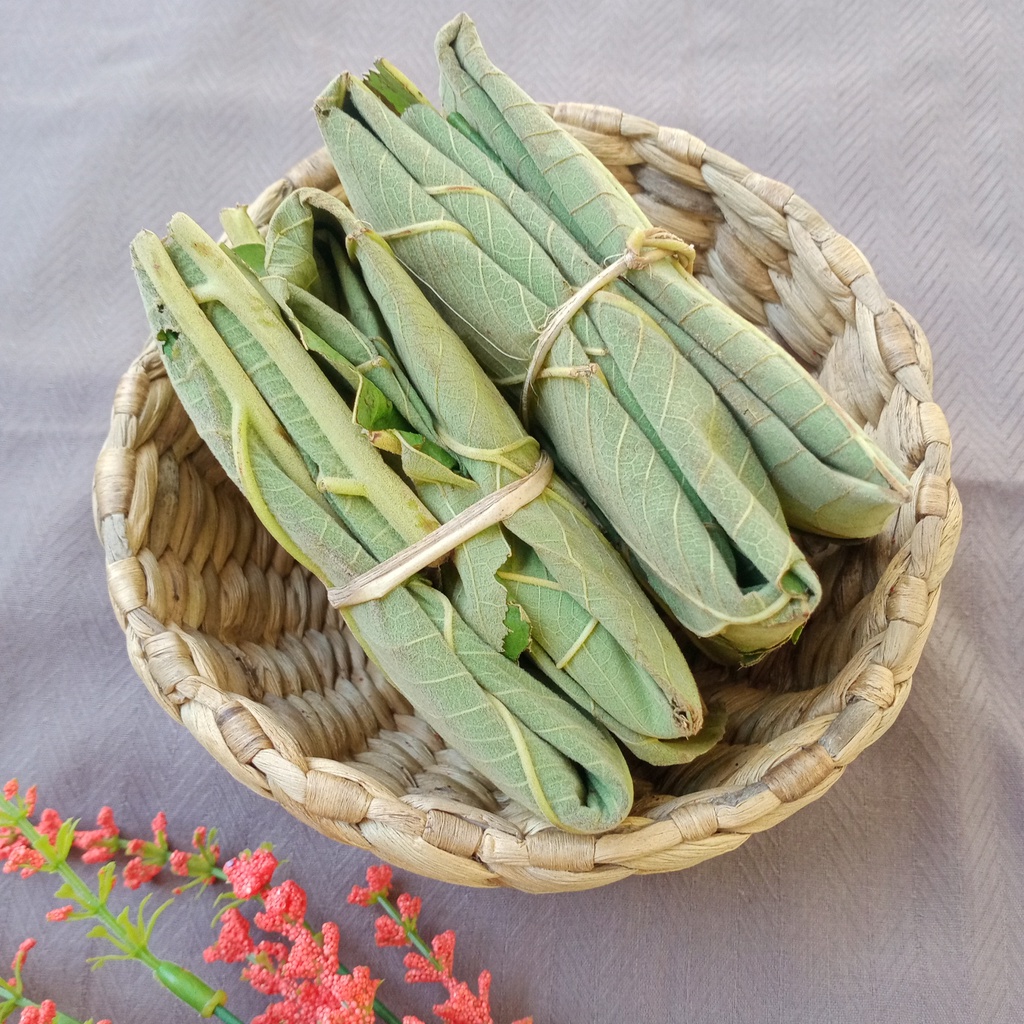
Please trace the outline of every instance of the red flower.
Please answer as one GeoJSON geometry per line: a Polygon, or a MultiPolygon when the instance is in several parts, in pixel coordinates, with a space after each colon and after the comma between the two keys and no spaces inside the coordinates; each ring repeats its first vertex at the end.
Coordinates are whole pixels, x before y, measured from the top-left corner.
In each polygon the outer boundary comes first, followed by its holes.
{"type": "Polygon", "coordinates": [[[11,963],[11,970],[14,972],[15,976],[19,975],[23,967],[28,953],[36,944],[35,938],[26,938],[20,944],[11,963]]]}
{"type": "MultiPolygon", "coordinates": [[[[137,838],[130,839],[125,845],[125,850],[132,858],[125,867],[123,874],[125,885],[130,889],[134,890],[157,877],[168,860],[167,823],[165,813],[161,811],[152,819],[151,826],[154,840],[148,841],[137,838]]],[[[109,820],[109,825],[113,826],[112,816],[109,820]]]]}
{"type": "MultiPolygon", "coordinates": [[[[24,797],[25,811],[29,817],[34,813],[37,797],[37,787],[33,785],[29,787],[24,797]]],[[[13,802],[19,795],[19,785],[17,779],[10,779],[3,787],[3,797],[8,801],[13,802]]]]}
{"type": "Polygon", "coordinates": [[[46,920],[53,922],[61,922],[67,920],[70,915],[74,912],[74,907],[70,904],[50,910],[46,915],[46,920]]]}
{"type": "Polygon", "coordinates": [[[251,962],[242,972],[242,976],[257,991],[265,995],[280,995],[284,990],[284,983],[279,972],[289,953],[289,947],[283,943],[264,940],[257,944],[250,958],[251,962]]]}
{"type": "Polygon", "coordinates": [[[141,856],[136,856],[125,865],[123,872],[124,884],[131,890],[136,890],[143,884],[149,882],[161,872],[162,865],[158,863],[146,863],[141,856]]]}
{"type": "Polygon", "coordinates": [[[421,898],[405,893],[400,893],[395,901],[402,921],[397,921],[389,915],[382,915],[375,920],[375,940],[378,947],[401,947],[411,944],[410,933],[416,930],[422,906],[421,898]]]}
{"type": "MultiPolygon", "coordinates": [[[[176,894],[196,884],[212,885],[216,879],[215,871],[220,854],[219,845],[208,841],[213,837],[204,826],[195,828],[192,838],[193,851],[179,850],[169,851],[165,833],[161,830],[155,831],[165,859],[174,874],[184,877],[190,877],[194,880],[187,886],[174,890],[176,894]]],[[[253,872],[252,859],[254,855],[247,852],[240,857],[241,864],[231,861],[227,867],[239,885],[261,885],[261,878],[253,877],[246,884],[243,879],[247,871],[253,872]]],[[[257,872],[266,852],[257,851],[258,858],[256,866],[257,872]]],[[[153,823],[155,827],[166,824],[158,816],[153,823]]],[[[276,865],[275,859],[269,866],[270,875],[276,865]]],[[[260,895],[257,890],[253,895],[260,895]]]]}
{"type": "MultiPolygon", "coordinates": [[[[453,973],[454,953],[456,937],[454,932],[449,930],[434,937],[431,946],[434,957],[441,965],[440,970],[424,956],[414,952],[408,953],[403,960],[407,968],[406,981],[410,983],[425,982],[437,982],[444,985],[448,993],[448,1000],[431,1008],[434,1014],[448,1024],[493,1024],[489,1000],[491,973],[485,970],[478,976],[478,993],[474,994],[468,984],[455,978],[453,973]]],[[[406,1018],[402,1024],[423,1024],[415,1018],[406,1018]]],[[[513,1024],[533,1024],[530,1017],[513,1022],[513,1024]]]]}
{"type": "Polygon", "coordinates": [[[17,835],[13,842],[0,848],[0,860],[6,860],[3,869],[4,873],[12,873],[20,869],[21,878],[28,878],[45,866],[46,862],[42,854],[32,848],[28,841],[23,836],[17,835]]]}
{"type": "MultiPolygon", "coordinates": [[[[367,967],[357,967],[352,974],[340,974],[339,956],[340,932],[335,922],[324,922],[319,936],[304,924],[308,898],[301,886],[289,879],[263,893],[264,909],[254,916],[255,923],[267,931],[284,935],[291,943],[265,941],[251,947],[247,925],[244,932],[248,963],[241,974],[257,992],[281,998],[253,1020],[252,1024],[374,1024],[373,1004],[380,981],[372,978],[367,967]]],[[[215,947],[207,955],[221,951],[215,947]]]]}
{"type": "Polygon", "coordinates": [[[170,853],[170,866],[173,873],[180,876],[186,876],[189,874],[191,855],[186,851],[180,850],[176,850],[170,853]]]}
{"type": "MultiPolygon", "coordinates": [[[[323,925],[321,934],[323,953],[321,966],[324,972],[333,979],[337,977],[340,966],[339,958],[340,938],[340,930],[334,922],[326,921],[323,925]]],[[[369,980],[369,970],[365,967],[366,977],[369,980]]],[[[374,985],[374,992],[381,981],[377,981],[374,985]]]]}
{"type": "Polygon", "coordinates": [[[27,1007],[23,1009],[19,1018],[19,1024],[52,1024],[57,1012],[55,1003],[47,998],[37,1007],[27,1007]]]}
{"type": "Polygon", "coordinates": [[[249,922],[234,906],[226,910],[221,919],[221,931],[215,944],[203,951],[204,960],[208,963],[218,961],[233,963],[244,961],[256,948],[250,936],[249,922]]]}
{"type": "Polygon", "coordinates": [[[14,827],[0,827],[0,860],[5,860],[9,855],[9,853],[21,838],[21,834],[14,827]]]}
{"type": "Polygon", "coordinates": [[[375,903],[379,898],[388,896],[391,887],[392,871],[388,865],[375,865],[368,868],[366,875],[367,887],[353,886],[347,902],[364,906],[369,906],[375,903]]]}
{"type": "Polygon", "coordinates": [[[296,926],[291,936],[292,946],[285,961],[281,966],[282,977],[296,979],[318,979],[320,975],[333,973],[327,964],[323,949],[316,941],[310,932],[300,926],[296,926]]]}
{"type": "Polygon", "coordinates": [[[385,914],[376,919],[375,926],[375,940],[378,947],[401,947],[409,944],[409,940],[405,930],[401,925],[385,914]]]}
{"type": "Polygon", "coordinates": [[[356,966],[351,974],[337,976],[337,983],[335,987],[335,995],[341,1003],[348,1004],[342,1012],[348,1012],[347,1016],[339,1015],[334,1018],[339,1024],[346,1024],[365,1021],[370,1024],[374,1021],[373,1004],[382,979],[373,979],[367,966],[356,966]]]}
{"type": "Polygon", "coordinates": [[[224,871],[236,896],[241,899],[249,899],[261,893],[269,884],[279,862],[269,849],[260,848],[253,852],[245,851],[224,865],[224,871]]]}
{"type": "Polygon", "coordinates": [[[421,898],[413,896],[407,893],[402,893],[397,898],[397,906],[404,922],[411,927],[415,927],[422,908],[422,902],[421,898]]]}
{"type": "Polygon", "coordinates": [[[59,830],[63,822],[57,812],[52,808],[45,808],[41,813],[37,827],[39,831],[47,837],[51,844],[55,844],[59,830]]]}
{"type": "Polygon", "coordinates": [[[83,851],[82,861],[86,863],[100,863],[113,859],[118,849],[117,840],[120,831],[115,823],[112,809],[108,806],[103,806],[97,817],[98,828],[94,830],[80,830],[75,833],[74,845],[83,851]]]}
{"type": "Polygon", "coordinates": [[[289,934],[295,926],[300,926],[305,919],[307,904],[307,896],[303,888],[293,881],[289,879],[267,891],[264,896],[264,911],[257,913],[254,919],[257,926],[267,931],[289,934]]]}
{"type": "Polygon", "coordinates": [[[430,982],[444,982],[452,976],[456,937],[454,931],[449,930],[434,937],[431,946],[434,957],[441,965],[441,971],[425,957],[418,953],[410,952],[404,957],[404,963],[407,969],[406,978],[407,983],[430,982]]]}
{"type": "Polygon", "coordinates": [[[489,1005],[490,973],[486,970],[480,973],[478,981],[479,995],[474,995],[466,982],[453,982],[448,984],[449,998],[443,1003],[432,1007],[433,1013],[449,1024],[493,1024],[489,1005]]]}

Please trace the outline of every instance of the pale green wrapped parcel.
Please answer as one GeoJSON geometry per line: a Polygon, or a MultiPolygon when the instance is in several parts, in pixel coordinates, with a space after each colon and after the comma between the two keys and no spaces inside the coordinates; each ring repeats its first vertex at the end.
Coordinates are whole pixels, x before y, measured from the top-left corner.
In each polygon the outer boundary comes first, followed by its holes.
{"type": "MultiPolygon", "coordinates": [[[[629,283],[646,308],[660,315],[675,344],[716,389],[746,429],[780,495],[791,526],[832,536],[859,538],[877,534],[906,494],[907,482],[903,473],[787,353],[710,293],[696,279],[664,261],[629,276],[629,283]]],[[[610,172],[488,59],[471,19],[461,14],[441,30],[436,42],[443,102],[482,136],[504,167],[598,262],[619,255],[633,231],[651,226],[645,215],[610,172]]]]}
{"type": "MultiPolygon", "coordinates": [[[[437,520],[389,467],[280,316],[262,287],[186,217],[173,219],[166,245],[149,232],[140,234],[131,247],[139,284],[171,380],[197,429],[272,535],[299,561],[330,586],[348,582],[434,528],[437,520]],[[262,386],[258,387],[241,366],[244,362],[262,386]]],[[[502,790],[569,831],[595,832],[613,828],[628,812],[632,798],[632,780],[620,751],[606,730],[524,669],[482,641],[444,595],[416,577],[383,598],[344,609],[343,615],[362,645],[423,718],[502,790]]]]}
{"type": "MultiPolygon", "coordinates": [[[[452,599],[481,636],[493,638],[509,603],[525,612],[531,636],[526,654],[561,688],[599,711],[598,718],[638,756],[656,763],[675,763],[695,757],[720,735],[720,727],[701,731],[702,707],[690,670],[671,635],[620,558],[566,487],[556,480],[542,494],[508,518],[499,533],[476,551],[480,537],[458,549],[455,562],[460,573],[473,572],[473,585],[457,588],[452,599]],[[496,601],[480,599],[496,590],[496,601]]],[[[389,343],[403,378],[418,389],[434,420],[423,428],[432,440],[457,454],[462,471],[472,477],[441,496],[436,487],[444,472],[439,466],[417,484],[420,495],[439,515],[450,514],[531,469],[540,450],[459,340],[431,306],[379,236],[365,229],[342,203],[327,194],[307,189],[288,198],[272,220],[268,233],[267,273],[273,275],[280,229],[298,223],[306,211],[307,246],[314,216],[349,233],[346,244],[389,332],[389,343]]],[[[326,330],[329,318],[322,311],[319,322],[326,330]]]]}
{"type": "MultiPolygon", "coordinates": [[[[791,539],[774,492],[746,437],[718,396],[681,355],[652,316],[618,294],[598,293],[558,336],[533,390],[536,420],[560,465],[586,490],[594,506],[629,547],[649,585],[685,627],[728,660],[755,660],[800,629],[821,595],[816,578],[791,539]]],[[[322,130],[353,208],[377,230],[446,316],[493,382],[507,388],[522,385],[544,322],[576,291],[555,262],[500,199],[404,123],[366,87],[350,76],[341,76],[317,103],[322,130]]]]}

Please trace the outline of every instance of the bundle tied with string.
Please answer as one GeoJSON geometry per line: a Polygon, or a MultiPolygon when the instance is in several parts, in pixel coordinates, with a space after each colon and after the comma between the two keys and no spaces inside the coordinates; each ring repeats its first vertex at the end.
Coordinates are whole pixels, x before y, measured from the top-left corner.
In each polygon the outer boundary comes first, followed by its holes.
{"type": "Polygon", "coordinates": [[[721,737],[721,716],[704,725],[702,705],[682,654],[628,570],[571,493],[553,478],[553,466],[395,258],[386,239],[361,226],[348,208],[326,193],[303,189],[284,201],[269,224],[265,243],[237,211],[224,218],[233,246],[219,246],[183,213],[172,218],[166,240],[142,231],[131,246],[136,274],[169,377],[201,435],[275,540],[330,588],[329,595],[372,658],[428,722],[496,785],[561,828],[586,833],[612,828],[627,815],[633,793],[629,769],[612,735],[639,756],[657,763],[681,763],[705,751],[721,737]],[[317,237],[341,256],[335,270],[349,283],[345,302],[328,305],[327,265],[318,260],[317,237]],[[418,573],[451,551],[456,557],[429,581],[418,573]],[[389,337],[362,332],[384,323],[389,337]]]}
{"type": "MultiPolygon", "coordinates": [[[[474,536],[503,521],[541,493],[551,481],[554,466],[550,457],[543,452],[535,467],[527,474],[484,497],[421,540],[394,555],[343,587],[328,589],[328,599],[335,608],[340,609],[380,598],[425,568],[438,565],[459,546],[474,536]]],[[[695,254],[692,246],[663,229],[638,230],[628,243],[625,251],[551,314],[537,340],[535,351],[522,386],[520,418],[528,428],[530,395],[538,376],[561,372],[544,369],[544,363],[558,334],[595,293],[629,270],[645,268],[661,258],[676,257],[687,272],[692,272],[695,254]]],[[[444,438],[457,452],[460,447],[449,438],[444,438]]],[[[386,240],[396,232],[383,232],[380,236],[386,240]]],[[[602,372],[596,364],[590,364],[594,373],[602,372]]],[[[574,368],[563,372],[577,374],[579,369],[574,368]]]]}
{"type": "MultiPolygon", "coordinates": [[[[96,521],[106,554],[111,598],[134,666],[156,700],[239,780],[325,834],[414,871],[458,884],[505,885],[536,892],[589,888],[639,873],[676,870],[729,851],[825,793],[854,759],[892,724],[906,699],[960,533],[960,504],[950,478],[949,431],[931,394],[932,364],[926,338],[911,316],[887,298],[864,257],[788,187],[760,176],[687,134],[606,108],[565,104],[548,110],[599,157],[654,222],[695,244],[694,274],[705,286],[800,357],[849,414],[866,428],[911,481],[908,495],[882,534],[857,545],[803,540],[822,586],[821,602],[796,645],[780,648],[750,670],[720,669],[701,677],[703,695],[729,712],[724,741],[687,765],[657,768],[631,762],[634,801],[624,822],[598,834],[572,833],[515,800],[442,739],[365,654],[319,580],[266,532],[176,399],[157,348],[149,346],[122,378],[94,485],[96,521]]],[[[338,178],[323,150],[304,161],[248,208],[262,229],[283,200],[305,186],[340,193],[338,178]]]]}

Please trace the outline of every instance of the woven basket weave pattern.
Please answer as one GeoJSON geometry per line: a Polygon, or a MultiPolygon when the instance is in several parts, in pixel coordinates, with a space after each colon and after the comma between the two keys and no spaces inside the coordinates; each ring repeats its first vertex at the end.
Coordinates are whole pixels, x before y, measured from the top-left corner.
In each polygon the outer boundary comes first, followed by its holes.
{"type": "MultiPolygon", "coordinates": [[[[155,698],[240,781],[327,835],[425,875],[468,885],[506,885],[537,892],[594,887],[637,873],[677,870],[733,849],[754,832],[770,827],[829,790],[849,763],[888,728],[904,704],[960,532],[960,505],[950,478],[950,438],[944,416],[931,397],[931,360],[926,338],[909,315],[886,297],[864,256],[789,188],[753,172],[690,135],[603,107],[562,103],[550,111],[607,164],[652,220],[697,246],[696,274],[716,295],[789,348],[912,476],[912,494],[882,535],[864,544],[841,545],[803,538],[824,586],[824,601],[801,638],[746,673],[716,672],[703,681],[706,695],[725,701],[730,717],[725,741],[695,763],[638,777],[634,812],[617,830],[597,837],[566,834],[504,798],[421,720],[355,644],[320,584],[272,541],[201,441],[175,396],[152,346],[134,362],[117,388],[109,436],[98,461],[94,490],[96,523],[106,551],[110,595],[133,664],[155,698]]],[[[265,191],[249,209],[257,223],[265,224],[283,197],[302,184],[338,190],[337,177],[322,150],[265,191]]]]}

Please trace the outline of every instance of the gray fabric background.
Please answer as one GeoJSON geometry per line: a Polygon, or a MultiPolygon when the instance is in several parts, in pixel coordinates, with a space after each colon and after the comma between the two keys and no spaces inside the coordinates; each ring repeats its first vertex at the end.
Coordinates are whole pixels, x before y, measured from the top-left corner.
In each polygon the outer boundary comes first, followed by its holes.
{"type": "MultiPolygon", "coordinates": [[[[536,897],[407,879],[426,900],[425,929],[457,928],[464,975],[492,968],[497,1021],[532,1013],[537,1022],[1007,1022],[1019,1020],[1024,987],[1024,856],[1020,643],[1024,536],[1021,354],[1024,121],[1024,8],[1017,2],[710,4],[659,2],[472,4],[491,55],[539,98],[601,101],[688,130],[760,171],[791,184],[867,254],[888,292],[919,318],[934,348],[936,392],[954,432],[954,474],[965,503],[965,534],[907,707],[889,734],[856,761],[827,797],[729,855],[679,874],[638,878],[590,893],[536,897]]],[[[271,839],[312,894],[312,917],[340,918],[348,961],[388,965],[386,995],[397,1010],[428,1015],[432,992],[405,989],[394,952],[373,950],[371,914],[341,905],[371,858],[323,839],[240,786],[152,702],[131,669],[106,596],[102,555],[92,528],[88,491],[115,384],[147,333],[126,250],[140,226],[158,229],[180,208],[213,229],[219,207],[248,199],[319,143],[310,103],[341,68],[362,69],[383,52],[433,90],[432,37],[457,2],[378,2],[63,3],[0,1],[0,775],[40,784],[44,802],[91,820],[102,803],[112,803],[126,832],[144,835],[153,812],[164,808],[180,845],[198,823],[220,825],[226,851],[271,839]]],[[[47,878],[0,878],[0,963],[28,933],[41,938],[27,973],[30,989],[73,1015],[170,1022],[196,1019],[129,963],[88,972],[83,927],[43,923],[53,886],[47,878]]],[[[210,937],[207,908],[184,899],[166,915],[155,948],[194,966],[210,937]]],[[[203,968],[210,980],[233,988],[232,1008],[252,1016],[261,1006],[227,968],[203,968]]]]}

